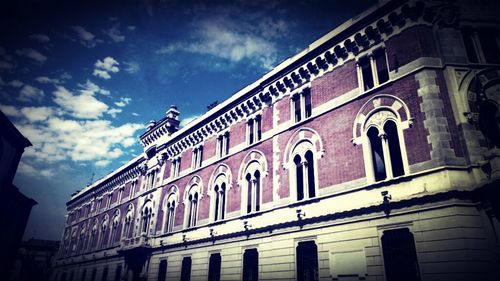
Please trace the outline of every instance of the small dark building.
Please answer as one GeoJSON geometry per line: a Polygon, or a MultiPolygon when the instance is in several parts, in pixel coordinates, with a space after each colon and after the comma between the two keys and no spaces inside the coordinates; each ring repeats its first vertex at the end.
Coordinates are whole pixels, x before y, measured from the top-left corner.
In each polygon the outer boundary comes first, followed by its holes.
{"type": "Polygon", "coordinates": [[[11,281],[45,281],[49,279],[52,269],[52,261],[59,248],[59,241],[44,240],[31,238],[33,239],[22,242],[18,252],[17,260],[15,262],[14,269],[11,276],[11,281]]]}

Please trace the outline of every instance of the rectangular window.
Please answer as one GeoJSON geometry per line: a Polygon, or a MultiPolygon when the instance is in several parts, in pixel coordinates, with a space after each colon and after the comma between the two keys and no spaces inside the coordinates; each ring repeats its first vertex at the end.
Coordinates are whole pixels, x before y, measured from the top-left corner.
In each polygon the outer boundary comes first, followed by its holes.
{"type": "Polygon", "coordinates": [[[209,264],[208,281],[220,281],[221,265],[221,257],[220,253],[216,253],[211,255],[209,260],[209,264]]]}
{"type": "Polygon", "coordinates": [[[261,139],[261,119],[260,115],[254,118],[250,119],[247,123],[247,140],[249,145],[253,144],[261,139]]]}
{"type": "Polygon", "coordinates": [[[159,266],[158,276],[157,280],[160,281],[166,281],[167,265],[167,260],[161,260],[159,266]]]}
{"type": "Polygon", "coordinates": [[[311,94],[310,89],[306,89],[305,91],[304,89],[303,95],[305,106],[305,118],[307,118],[311,116],[312,114],[311,94]]]}
{"type": "Polygon", "coordinates": [[[103,271],[101,280],[103,281],[107,281],[108,273],[108,267],[105,267],[103,271]]]}
{"type": "Polygon", "coordinates": [[[475,45],[474,34],[473,30],[469,29],[462,29],[462,34],[467,55],[469,62],[474,63],[478,63],[479,61],[475,45]]]}
{"type": "Polygon", "coordinates": [[[358,67],[359,79],[362,84],[361,87],[365,92],[384,83],[389,80],[389,75],[387,61],[386,53],[384,49],[379,49],[374,51],[372,55],[364,57],[359,59],[358,63],[358,67]]]}
{"type": "Polygon", "coordinates": [[[179,157],[175,159],[172,162],[171,177],[174,178],[178,177],[180,172],[180,170],[181,158],[179,157]]]}
{"type": "MultiPolygon", "coordinates": [[[[115,272],[115,276],[114,281],[119,281],[121,280],[121,276],[122,266],[120,265],[118,265],[115,272]]],[[[82,281],[84,281],[83,278],[82,281]]]]}
{"type": "Polygon", "coordinates": [[[96,275],[96,269],[95,268],[92,270],[91,277],[90,281],[95,281],[96,275]]]}
{"type": "Polygon", "coordinates": [[[397,281],[401,280],[412,281],[420,281],[419,265],[418,264],[414,239],[413,235],[408,228],[401,228],[403,229],[388,230],[383,232],[383,235],[381,239],[385,271],[386,275],[386,281],[397,281]]]}
{"type": "Polygon", "coordinates": [[[230,138],[229,132],[225,132],[224,134],[219,136],[217,139],[218,142],[217,145],[218,154],[219,158],[223,157],[229,154],[230,138]]]}
{"type": "Polygon", "coordinates": [[[483,29],[478,31],[478,36],[480,44],[482,48],[483,55],[486,63],[496,63],[494,64],[500,63],[500,50],[497,36],[497,32],[493,29],[483,29]]]}
{"type": "Polygon", "coordinates": [[[318,259],[317,246],[314,241],[307,241],[305,242],[299,242],[297,248],[296,256],[297,266],[297,280],[319,281],[318,266],[318,259]]]}
{"type": "Polygon", "coordinates": [[[137,184],[137,180],[134,180],[131,184],[130,192],[129,197],[130,198],[132,198],[135,193],[137,184]]]}
{"type": "Polygon", "coordinates": [[[86,269],[84,269],[81,276],[81,281],[86,281],[86,269]]]}
{"type": "Polygon", "coordinates": [[[258,281],[258,253],[257,249],[247,249],[244,254],[243,261],[243,281],[258,281]]]}
{"type": "Polygon", "coordinates": [[[294,110],[294,114],[295,122],[300,122],[301,120],[301,102],[300,95],[297,95],[293,97],[292,100],[294,110]]]}
{"type": "Polygon", "coordinates": [[[182,261],[181,274],[181,276],[180,280],[183,281],[190,281],[191,273],[191,266],[192,262],[191,261],[191,257],[184,257],[182,261]]]}
{"type": "Polygon", "coordinates": [[[192,169],[196,169],[200,167],[201,167],[202,163],[203,151],[203,147],[201,146],[193,149],[192,160],[192,169]]]}

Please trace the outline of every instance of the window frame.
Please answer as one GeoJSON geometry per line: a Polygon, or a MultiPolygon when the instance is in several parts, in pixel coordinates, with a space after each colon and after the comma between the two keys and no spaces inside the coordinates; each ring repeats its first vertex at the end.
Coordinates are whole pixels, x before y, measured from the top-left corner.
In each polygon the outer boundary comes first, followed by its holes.
{"type": "Polygon", "coordinates": [[[374,49],[370,52],[366,53],[359,57],[356,61],[356,66],[358,81],[358,86],[360,93],[368,92],[381,86],[391,81],[390,72],[387,54],[385,46],[381,46],[374,49]],[[387,73],[387,80],[381,82],[381,78],[379,75],[380,66],[377,66],[377,57],[379,57],[382,56],[385,62],[385,69],[387,73]],[[365,76],[365,69],[368,69],[371,76],[372,83],[372,87],[366,89],[365,76]]]}

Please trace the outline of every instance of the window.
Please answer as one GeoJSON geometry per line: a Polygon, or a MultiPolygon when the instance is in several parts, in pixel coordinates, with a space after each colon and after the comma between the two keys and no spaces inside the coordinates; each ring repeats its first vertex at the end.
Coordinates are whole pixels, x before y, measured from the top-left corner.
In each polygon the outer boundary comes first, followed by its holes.
{"type": "Polygon", "coordinates": [[[420,279],[419,267],[416,252],[415,243],[413,235],[408,228],[401,228],[403,229],[388,230],[384,231],[381,239],[385,271],[387,281],[396,281],[400,280],[419,281],[420,279]]]}
{"type": "Polygon", "coordinates": [[[384,49],[377,49],[371,55],[360,58],[358,62],[358,80],[360,84],[360,88],[366,91],[375,87],[389,80],[389,75],[387,62],[386,53],[384,49]]]}
{"type": "Polygon", "coordinates": [[[148,232],[149,234],[151,221],[152,215],[152,205],[151,201],[148,201],[144,206],[142,209],[141,214],[141,219],[142,223],[141,228],[141,233],[146,234],[147,236],[148,232]]]}
{"type": "Polygon", "coordinates": [[[101,206],[102,201],[102,197],[98,198],[97,200],[95,212],[96,214],[99,213],[101,206]]]}
{"type": "Polygon", "coordinates": [[[124,226],[123,230],[122,237],[127,238],[129,238],[131,235],[133,219],[133,205],[129,205],[128,208],[124,221],[124,226]]]}
{"type": "Polygon", "coordinates": [[[184,257],[182,261],[181,273],[181,277],[180,280],[183,281],[190,281],[191,273],[191,263],[192,265],[191,257],[184,257]]]}
{"type": "Polygon", "coordinates": [[[153,188],[155,186],[156,178],[156,170],[154,169],[148,173],[147,179],[146,188],[149,189],[153,188]]]}
{"type": "Polygon", "coordinates": [[[192,185],[187,196],[187,203],[188,205],[186,209],[187,210],[186,215],[185,223],[186,227],[191,227],[196,226],[197,222],[197,214],[199,195],[199,189],[197,185],[192,185]]]}
{"type": "Polygon", "coordinates": [[[219,158],[228,155],[229,151],[230,141],[230,136],[228,131],[227,131],[223,134],[218,136],[217,141],[217,154],[219,158]]]}
{"type": "Polygon", "coordinates": [[[370,172],[374,181],[379,181],[396,177],[401,176],[405,174],[405,164],[404,166],[400,142],[400,135],[398,126],[395,121],[396,115],[390,111],[386,110],[375,112],[368,120],[366,126],[367,131],[366,136],[367,136],[370,155],[369,160],[371,165],[370,172]]]}
{"type": "MultiPolygon", "coordinates": [[[[114,281],[119,281],[121,280],[122,266],[120,265],[119,264],[116,268],[115,272],[115,276],[114,281]]],[[[81,280],[84,281],[84,279],[81,280]]]]}
{"type": "Polygon", "coordinates": [[[91,280],[89,281],[95,281],[96,277],[96,269],[95,267],[92,271],[91,276],[91,280]]]}
{"type": "Polygon", "coordinates": [[[224,219],[225,213],[226,193],[226,185],[227,184],[223,183],[219,186],[220,185],[216,185],[214,188],[215,203],[214,210],[214,221],[216,221],[224,219]]]}
{"type": "Polygon", "coordinates": [[[192,164],[192,169],[196,169],[202,166],[203,152],[203,146],[200,146],[193,149],[192,164]]]}
{"type": "Polygon", "coordinates": [[[117,202],[118,204],[121,203],[124,189],[124,186],[120,186],[122,187],[119,187],[118,192],[117,202]]]}
{"type": "Polygon", "coordinates": [[[291,98],[294,118],[294,122],[300,122],[300,121],[309,117],[312,115],[312,108],[311,93],[309,88],[305,88],[300,94],[296,94],[291,98]]]}
{"type": "Polygon", "coordinates": [[[251,118],[247,123],[247,143],[250,145],[260,140],[261,138],[261,116],[259,115],[254,118],[251,118]]]}
{"type": "Polygon", "coordinates": [[[101,225],[101,232],[99,236],[99,241],[98,245],[101,247],[103,247],[107,244],[106,237],[108,233],[108,223],[109,219],[108,215],[106,215],[101,225]]]}
{"type": "Polygon", "coordinates": [[[112,197],[112,193],[109,193],[107,196],[106,209],[109,209],[111,205],[112,197]]]}
{"type": "Polygon", "coordinates": [[[260,211],[260,195],[261,175],[259,170],[255,170],[253,173],[249,172],[245,177],[247,186],[246,188],[247,206],[246,210],[248,214],[249,213],[260,211]]]}
{"type": "Polygon", "coordinates": [[[462,31],[466,53],[470,63],[493,63],[497,64],[500,63],[500,46],[499,42],[500,38],[499,33],[497,30],[490,28],[475,29],[469,28],[464,28],[462,31]]]}
{"type": "Polygon", "coordinates": [[[307,241],[305,242],[299,242],[296,251],[297,276],[297,280],[302,281],[319,281],[318,268],[318,259],[317,246],[314,241],[307,241]]]}
{"type": "Polygon", "coordinates": [[[90,238],[88,244],[89,249],[93,249],[92,248],[94,244],[96,239],[97,239],[98,224],[97,220],[95,220],[90,233],[90,238]]]}
{"type": "Polygon", "coordinates": [[[116,241],[116,238],[119,224],[120,220],[120,214],[119,210],[116,210],[113,217],[111,227],[111,231],[110,236],[109,245],[113,245],[116,241]]]}
{"type": "Polygon", "coordinates": [[[314,198],[316,195],[314,163],[314,159],[313,154],[311,150],[307,150],[303,155],[299,154],[296,154],[293,159],[295,166],[295,177],[297,200],[302,200],[306,198],[314,198]]]}
{"type": "Polygon", "coordinates": [[[177,202],[176,195],[174,194],[170,194],[167,200],[167,202],[165,206],[165,220],[164,229],[165,233],[171,232],[173,228],[174,224],[175,214],[175,210],[177,206],[177,202]]]}
{"type": "Polygon", "coordinates": [[[243,281],[258,281],[258,253],[257,249],[248,249],[244,251],[243,260],[243,281]]]}
{"type": "Polygon", "coordinates": [[[86,281],[86,269],[83,269],[81,277],[81,281],[86,281]]]}
{"type": "Polygon", "coordinates": [[[158,276],[157,280],[160,281],[166,281],[167,265],[167,260],[161,260],[159,266],[158,276]]]}
{"type": "Polygon", "coordinates": [[[208,281],[220,281],[221,267],[221,257],[220,253],[215,253],[210,255],[209,262],[208,281]]]}
{"type": "Polygon", "coordinates": [[[108,273],[108,267],[105,267],[103,271],[101,280],[103,281],[107,281],[108,273]]]}
{"type": "Polygon", "coordinates": [[[171,178],[177,178],[179,176],[180,170],[181,159],[182,158],[178,157],[174,159],[173,158],[172,165],[171,174],[171,178]]]}
{"type": "Polygon", "coordinates": [[[85,243],[84,245],[86,234],[86,228],[84,225],[82,229],[80,232],[79,241],[78,240],[78,245],[77,249],[80,251],[83,251],[85,248],[85,243]]]}
{"type": "Polygon", "coordinates": [[[228,169],[226,166],[222,165],[217,168],[212,176],[211,181],[211,188],[209,191],[211,209],[210,220],[213,222],[225,219],[225,214],[227,197],[227,193],[229,188],[228,183],[230,182],[229,178],[228,169]],[[212,178],[216,175],[214,179],[212,178]]]}
{"type": "Polygon", "coordinates": [[[131,182],[131,184],[129,198],[132,198],[136,191],[137,181],[137,179],[135,179],[135,180],[131,182]]]}

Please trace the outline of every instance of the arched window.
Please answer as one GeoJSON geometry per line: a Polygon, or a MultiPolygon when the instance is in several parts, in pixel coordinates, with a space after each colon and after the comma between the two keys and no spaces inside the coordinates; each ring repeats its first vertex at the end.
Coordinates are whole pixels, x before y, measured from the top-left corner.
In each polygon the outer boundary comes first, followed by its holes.
{"type": "Polygon", "coordinates": [[[309,198],[314,198],[316,195],[316,185],[315,162],[312,144],[308,141],[303,141],[298,144],[293,151],[293,157],[294,169],[292,169],[294,175],[294,181],[296,190],[296,199],[300,201],[301,200],[309,198]]]}
{"type": "Polygon", "coordinates": [[[401,176],[405,174],[405,165],[401,147],[402,137],[399,129],[397,123],[398,118],[392,111],[386,110],[375,112],[375,113],[367,119],[365,127],[367,142],[367,147],[370,157],[368,157],[369,165],[368,164],[369,173],[374,181],[379,181],[396,177],[401,176]]]}
{"type": "Polygon", "coordinates": [[[85,245],[86,231],[86,227],[87,226],[83,225],[82,229],[81,229],[79,237],[77,250],[81,252],[85,249],[85,245]]]}
{"type": "Polygon", "coordinates": [[[131,203],[128,207],[127,212],[124,219],[124,225],[122,235],[123,238],[129,238],[131,235],[132,226],[133,222],[134,212],[134,208],[132,204],[131,203]]]}
{"type": "Polygon", "coordinates": [[[108,227],[109,216],[106,214],[101,225],[101,230],[99,236],[99,241],[98,245],[101,247],[107,246],[106,245],[107,243],[108,227]]]}
{"type": "Polygon", "coordinates": [[[403,130],[410,129],[413,123],[411,115],[407,105],[400,99],[394,96],[385,94],[381,94],[376,96],[365,102],[357,114],[353,128],[353,137],[352,141],[354,145],[362,145],[365,164],[366,177],[368,182],[375,182],[401,176],[409,173],[408,162],[404,143],[403,130]]]}
{"type": "Polygon", "coordinates": [[[199,185],[195,184],[190,187],[188,194],[187,192],[187,204],[185,222],[186,227],[191,227],[196,226],[197,222],[197,217],[198,205],[200,197],[199,190],[199,185]]]}
{"type": "Polygon", "coordinates": [[[242,162],[239,173],[238,180],[241,191],[241,213],[246,214],[260,211],[262,203],[263,179],[266,176],[267,164],[266,158],[262,152],[255,150],[247,154],[242,162]]]}
{"type": "Polygon", "coordinates": [[[167,233],[172,231],[174,224],[175,215],[175,211],[177,206],[177,196],[175,193],[171,193],[167,198],[164,211],[165,218],[164,227],[164,232],[167,233]]]}
{"type": "Polygon", "coordinates": [[[98,231],[98,219],[94,220],[94,223],[91,230],[89,235],[90,235],[88,243],[88,246],[89,250],[93,248],[94,243],[96,242],[98,231]]]}
{"type": "Polygon", "coordinates": [[[151,201],[147,201],[143,207],[141,211],[141,233],[146,235],[149,233],[150,229],[151,222],[153,209],[151,201]]]}
{"type": "Polygon", "coordinates": [[[111,225],[111,230],[110,234],[109,245],[113,245],[116,241],[116,237],[119,230],[120,218],[120,214],[119,210],[116,210],[114,213],[111,225]]]}
{"type": "Polygon", "coordinates": [[[223,220],[225,218],[227,195],[229,181],[228,177],[225,172],[226,166],[222,166],[217,169],[217,175],[213,181],[211,185],[211,190],[209,190],[210,199],[211,203],[211,211],[210,220],[214,222],[215,221],[223,220]]]}

